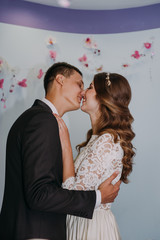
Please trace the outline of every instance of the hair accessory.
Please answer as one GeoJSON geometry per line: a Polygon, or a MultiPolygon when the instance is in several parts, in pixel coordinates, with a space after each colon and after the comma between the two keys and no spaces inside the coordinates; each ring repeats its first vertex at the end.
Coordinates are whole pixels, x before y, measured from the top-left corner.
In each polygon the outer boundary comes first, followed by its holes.
{"type": "Polygon", "coordinates": [[[106,85],[109,86],[111,85],[110,77],[110,73],[106,73],[106,85]]]}

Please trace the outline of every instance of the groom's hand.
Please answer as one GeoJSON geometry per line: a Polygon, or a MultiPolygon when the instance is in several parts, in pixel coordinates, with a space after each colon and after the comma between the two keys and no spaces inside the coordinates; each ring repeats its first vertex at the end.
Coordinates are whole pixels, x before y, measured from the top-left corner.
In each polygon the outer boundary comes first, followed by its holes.
{"type": "Polygon", "coordinates": [[[112,181],[116,178],[119,173],[120,172],[116,172],[114,173],[106,180],[99,186],[99,189],[101,193],[101,202],[102,204],[109,203],[113,202],[116,197],[117,196],[120,189],[120,185],[121,183],[120,179],[115,185],[112,185],[112,181]]]}

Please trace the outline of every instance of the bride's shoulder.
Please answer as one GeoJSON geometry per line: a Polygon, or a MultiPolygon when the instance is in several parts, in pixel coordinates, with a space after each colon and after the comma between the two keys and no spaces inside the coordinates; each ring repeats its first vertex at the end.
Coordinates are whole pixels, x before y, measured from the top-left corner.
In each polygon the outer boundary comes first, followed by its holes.
{"type": "Polygon", "coordinates": [[[112,135],[109,133],[105,133],[103,134],[99,136],[98,135],[94,142],[94,147],[96,145],[97,146],[101,146],[105,144],[114,144],[114,140],[112,135]]]}
{"type": "Polygon", "coordinates": [[[101,135],[97,138],[97,141],[103,142],[103,141],[107,142],[106,141],[110,142],[114,142],[114,140],[112,134],[108,133],[105,133],[101,135]]]}

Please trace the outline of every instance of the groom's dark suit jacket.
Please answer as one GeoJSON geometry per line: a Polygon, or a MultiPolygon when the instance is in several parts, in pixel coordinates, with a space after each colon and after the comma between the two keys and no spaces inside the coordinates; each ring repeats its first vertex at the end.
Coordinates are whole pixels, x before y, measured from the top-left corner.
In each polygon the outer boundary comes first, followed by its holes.
{"type": "Polygon", "coordinates": [[[86,192],[80,191],[70,191],[61,188],[62,180],[62,158],[61,147],[57,122],[50,109],[46,104],[39,100],[36,100],[33,106],[22,114],[13,125],[8,135],[6,157],[6,176],[4,196],[0,217],[0,240],[19,240],[33,238],[41,238],[55,240],[64,240],[66,237],[66,227],[65,222],[67,214],[75,215],[87,218],[92,218],[93,210],[95,205],[96,197],[95,191],[90,191],[86,192]]]}

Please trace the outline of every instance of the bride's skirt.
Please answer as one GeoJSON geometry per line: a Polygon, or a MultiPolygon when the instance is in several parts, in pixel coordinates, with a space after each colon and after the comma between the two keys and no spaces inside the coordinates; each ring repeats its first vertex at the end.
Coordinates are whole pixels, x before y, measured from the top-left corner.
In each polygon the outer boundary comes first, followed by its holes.
{"type": "Polygon", "coordinates": [[[92,220],[69,215],[68,214],[66,223],[67,225],[67,240],[121,240],[117,224],[114,216],[110,210],[96,209],[94,212],[92,220]]]}

